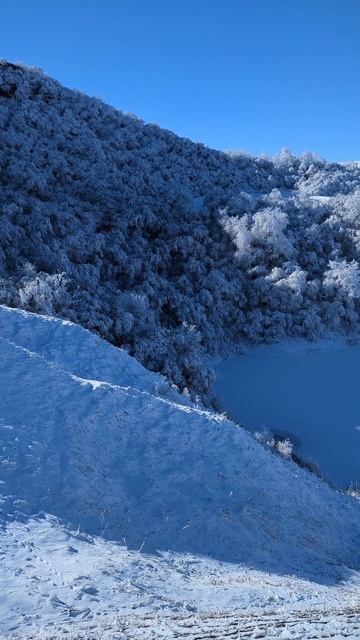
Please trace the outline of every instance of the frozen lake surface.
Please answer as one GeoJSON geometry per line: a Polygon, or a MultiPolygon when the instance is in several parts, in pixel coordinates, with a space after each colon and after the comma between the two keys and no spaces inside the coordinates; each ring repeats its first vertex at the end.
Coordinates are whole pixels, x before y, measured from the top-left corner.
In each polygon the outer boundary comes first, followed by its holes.
{"type": "Polygon", "coordinates": [[[293,441],[296,450],[303,458],[316,464],[322,473],[337,486],[346,487],[351,483],[360,483],[360,344],[352,345],[325,343],[314,345],[299,343],[261,346],[248,349],[245,354],[228,358],[216,365],[217,378],[215,388],[223,406],[234,419],[253,431],[265,430],[286,435],[293,441]]]}

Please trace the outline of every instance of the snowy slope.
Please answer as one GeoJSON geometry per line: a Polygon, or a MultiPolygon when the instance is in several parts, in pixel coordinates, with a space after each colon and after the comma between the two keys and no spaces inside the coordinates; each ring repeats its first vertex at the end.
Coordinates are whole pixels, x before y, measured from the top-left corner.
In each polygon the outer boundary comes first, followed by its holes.
{"type": "Polygon", "coordinates": [[[136,629],[136,617],[146,610],[149,616],[189,612],[222,612],[226,624],[226,612],[243,612],[252,607],[263,608],[324,606],[325,600],[354,612],[360,564],[360,510],[358,501],[334,491],[307,472],[263,449],[248,433],[225,419],[184,402],[155,374],[149,373],[125,352],[107,344],[84,329],[70,323],[0,307],[0,380],[2,531],[1,617],[4,635],[12,631],[22,638],[45,625],[54,622],[97,631],[109,619],[113,630],[125,614],[136,629]]]}
{"type": "Polygon", "coordinates": [[[147,370],[124,350],[115,349],[107,342],[79,326],[65,320],[61,321],[50,316],[39,316],[16,309],[1,307],[1,322],[0,327],[2,339],[22,347],[41,356],[45,361],[55,364],[61,369],[76,374],[77,376],[102,380],[118,385],[126,385],[131,383],[133,387],[138,388],[143,391],[155,392],[161,388],[169,390],[170,386],[163,377],[147,370]]]}

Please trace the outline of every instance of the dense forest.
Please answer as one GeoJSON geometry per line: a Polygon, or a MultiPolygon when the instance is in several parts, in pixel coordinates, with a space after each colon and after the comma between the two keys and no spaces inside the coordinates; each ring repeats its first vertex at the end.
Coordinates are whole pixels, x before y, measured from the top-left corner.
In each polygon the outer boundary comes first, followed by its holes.
{"type": "Polygon", "coordinates": [[[0,303],[74,320],[128,351],[150,369],[160,372],[182,391],[207,402],[211,399],[212,373],[204,363],[206,354],[225,353],[246,341],[259,342],[279,340],[289,336],[313,339],[332,333],[357,332],[359,328],[360,294],[360,163],[331,164],[309,153],[296,157],[286,150],[274,158],[255,158],[244,154],[217,152],[108,106],[98,99],[64,88],[38,70],[2,62],[0,71],[0,303]]]}

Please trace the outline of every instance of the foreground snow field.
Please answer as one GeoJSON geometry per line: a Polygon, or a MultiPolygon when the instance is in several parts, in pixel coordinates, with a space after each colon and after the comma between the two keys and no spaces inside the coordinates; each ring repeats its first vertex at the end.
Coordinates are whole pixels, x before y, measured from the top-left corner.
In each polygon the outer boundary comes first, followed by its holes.
{"type": "Polygon", "coordinates": [[[136,360],[82,328],[65,321],[0,306],[1,530],[0,618],[2,637],[31,638],[69,637],[80,638],[325,637],[331,628],[334,637],[359,637],[360,502],[335,491],[309,473],[265,450],[251,435],[224,418],[192,405],[185,397],[177,394],[160,376],[146,371],[136,360]]]}

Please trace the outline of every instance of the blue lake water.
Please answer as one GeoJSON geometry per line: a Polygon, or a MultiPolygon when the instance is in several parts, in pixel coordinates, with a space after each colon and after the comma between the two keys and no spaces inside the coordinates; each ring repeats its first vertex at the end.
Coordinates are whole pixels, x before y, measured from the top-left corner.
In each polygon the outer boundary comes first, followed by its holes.
{"type": "Polygon", "coordinates": [[[337,486],[345,488],[351,483],[360,483],[360,345],[339,345],[308,347],[290,344],[253,347],[244,354],[226,359],[216,365],[217,376],[215,389],[224,407],[235,420],[253,431],[267,429],[272,432],[289,434],[295,444],[295,451],[305,459],[316,464],[322,473],[337,486]]]}

